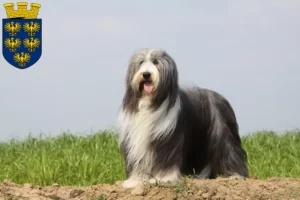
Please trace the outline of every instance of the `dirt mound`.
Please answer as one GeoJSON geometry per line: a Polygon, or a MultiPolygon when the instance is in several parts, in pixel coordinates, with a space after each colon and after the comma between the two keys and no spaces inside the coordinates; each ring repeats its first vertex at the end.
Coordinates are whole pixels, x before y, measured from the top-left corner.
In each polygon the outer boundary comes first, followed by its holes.
{"type": "Polygon", "coordinates": [[[0,199],[50,199],[62,200],[67,199],[72,199],[77,200],[81,199],[98,200],[111,200],[116,199],[125,200],[148,199],[157,200],[164,199],[205,200],[248,200],[253,199],[257,200],[278,199],[286,200],[291,199],[300,199],[300,179],[291,179],[272,178],[265,180],[248,179],[238,180],[221,179],[209,180],[204,180],[186,179],[176,184],[170,185],[166,185],[152,186],[146,185],[142,188],[139,188],[135,190],[128,190],[124,189],[120,186],[120,182],[114,185],[104,184],[85,187],[61,186],[54,184],[51,186],[42,187],[33,185],[28,183],[23,185],[19,185],[6,180],[0,185],[0,199]]]}

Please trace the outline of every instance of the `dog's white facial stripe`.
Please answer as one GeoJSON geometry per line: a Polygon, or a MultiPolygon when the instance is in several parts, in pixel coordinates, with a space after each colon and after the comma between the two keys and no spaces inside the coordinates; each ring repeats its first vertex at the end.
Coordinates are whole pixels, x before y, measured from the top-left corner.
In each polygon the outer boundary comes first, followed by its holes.
{"type": "Polygon", "coordinates": [[[157,67],[152,63],[153,62],[148,61],[142,64],[139,71],[142,73],[145,72],[150,72],[152,74],[156,73],[157,75],[158,73],[157,67]]]}

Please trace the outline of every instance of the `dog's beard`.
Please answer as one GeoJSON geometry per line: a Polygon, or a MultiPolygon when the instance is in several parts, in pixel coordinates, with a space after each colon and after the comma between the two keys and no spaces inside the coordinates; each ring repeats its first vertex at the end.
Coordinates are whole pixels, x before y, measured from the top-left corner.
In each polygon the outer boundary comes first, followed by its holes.
{"type": "Polygon", "coordinates": [[[137,95],[138,96],[155,96],[157,92],[157,88],[159,83],[158,77],[151,78],[146,80],[141,76],[143,75],[138,75],[132,80],[131,85],[131,86],[134,91],[137,95]]]}

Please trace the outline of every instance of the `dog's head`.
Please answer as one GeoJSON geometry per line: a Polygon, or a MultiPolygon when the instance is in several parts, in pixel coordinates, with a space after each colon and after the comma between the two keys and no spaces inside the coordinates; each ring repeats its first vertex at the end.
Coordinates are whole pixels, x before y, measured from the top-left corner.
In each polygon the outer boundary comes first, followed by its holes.
{"type": "Polygon", "coordinates": [[[161,49],[155,49],[145,48],[137,51],[133,54],[130,60],[126,77],[126,93],[123,100],[123,105],[128,108],[132,111],[135,110],[140,99],[146,97],[151,100],[151,105],[157,108],[168,98],[170,106],[174,103],[178,94],[178,74],[176,64],[174,60],[167,53],[167,52],[161,49]]]}
{"type": "Polygon", "coordinates": [[[175,87],[177,87],[178,77],[176,65],[174,61],[164,50],[158,49],[140,49],[131,57],[129,66],[127,74],[127,86],[130,87],[137,96],[153,96],[151,97],[160,96],[161,91],[167,93],[175,87]]]}

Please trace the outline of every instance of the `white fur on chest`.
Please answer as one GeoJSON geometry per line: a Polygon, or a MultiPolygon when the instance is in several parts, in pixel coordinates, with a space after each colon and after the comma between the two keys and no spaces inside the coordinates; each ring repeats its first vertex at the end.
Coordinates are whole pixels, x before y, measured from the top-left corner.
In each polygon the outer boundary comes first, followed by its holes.
{"type": "Polygon", "coordinates": [[[120,141],[124,141],[127,145],[128,151],[128,163],[133,165],[133,171],[138,172],[146,173],[150,173],[150,169],[153,165],[154,159],[153,153],[149,147],[151,140],[156,139],[162,139],[172,133],[175,128],[177,123],[178,113],[180,110],[180,102],[179,97],[174,106],[167,113],[167,108],[169,101],[167,100],[155,111],[149,110],[150,99],[144,98],[139,101],[139,112],[133,115],[123,112],[120,115],[121,124],[120,141]]]}

